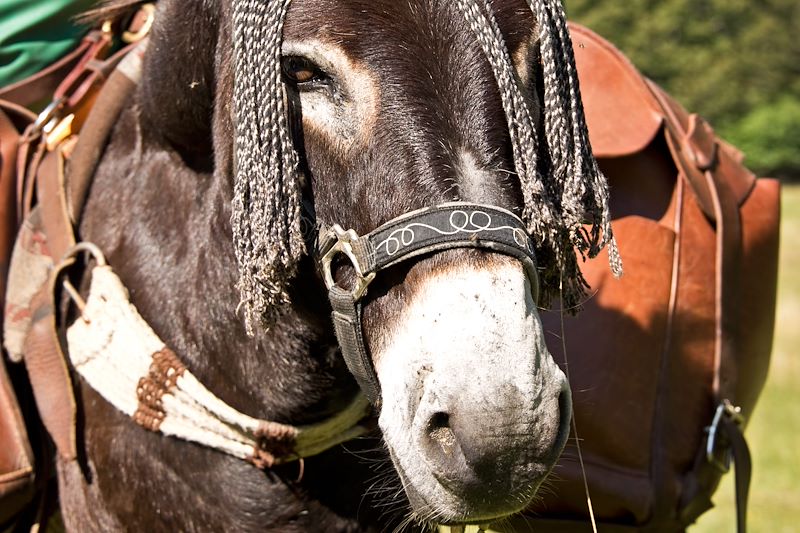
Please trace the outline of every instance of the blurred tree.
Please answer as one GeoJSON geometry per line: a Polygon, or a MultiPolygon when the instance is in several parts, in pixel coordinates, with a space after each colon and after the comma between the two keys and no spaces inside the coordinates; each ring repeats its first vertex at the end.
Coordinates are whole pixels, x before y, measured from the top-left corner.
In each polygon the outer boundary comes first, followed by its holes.
{"type": "Polygon", "coordinates": [[[775,175],[798,177],[798,160],[800,156],[800,99],[784,96],[778,100],[756,107],[732,128],[728,135],[729,141],[736,145],[745,153],[749,155],[748,163],[752,168],[766,169],[775,175]]]}
{"type": "Polygon", "coordinates": [[[707,117],[722,135],[741,145],[748,155],[748,163],[760,172],[788,171],[800,176],[800,140],[797,136],[776,138],[776,131],[770,131],[774,120],[782,120],[784,133],[791,131],[790,122],[798,119],[793,110],[800,106],[800,3],[796,0],[659,0],[564,0],[571,18],[588,26],[610,40],[626,53],[641,70],[679,99],[687,108],[707,117]]]}

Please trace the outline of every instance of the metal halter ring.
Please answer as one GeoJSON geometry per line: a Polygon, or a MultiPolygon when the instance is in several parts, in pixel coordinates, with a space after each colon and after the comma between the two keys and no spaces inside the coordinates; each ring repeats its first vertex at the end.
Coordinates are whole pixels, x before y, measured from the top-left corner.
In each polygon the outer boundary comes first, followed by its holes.
{"type": "Polygon", "coordinates": [[[333,260],[337,255],[342,254],[348,257],[356,272],[357,278],[355,285],[352,291],[352,296],[355,301],[360,300],[366,292],[368,286],[374,280],[375,276],[374,272],[365,275],[359,260],[353,250],[352,244],[359,240],[359,235],[352,229],[345,231],[339,224],[335,224],[328,230],[328,234],[332,233],[336,240],[324,254],[321,259],[322,267],[326,285],[329,291],[336,285],[332,271],[332,264],[333,260]]]}
{"type": "Polygon", "coordinates": [[[123,42],[130,44],[140,41],[148,34],[155,20],[155,5],[152,3],[142,4],[139,11],[134,16],[134,20],[138,17],[144,17],[144,21],[141,21],[141,25],[138,29],[125,31],[122,35],[123,42]]]}

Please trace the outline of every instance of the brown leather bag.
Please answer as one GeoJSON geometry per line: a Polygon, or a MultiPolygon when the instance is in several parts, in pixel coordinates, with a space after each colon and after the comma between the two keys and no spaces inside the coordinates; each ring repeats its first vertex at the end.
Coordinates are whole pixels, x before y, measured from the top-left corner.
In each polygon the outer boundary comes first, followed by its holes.
{"type": "MultiPolygon", "coordinates": [[[[34,492],[34,458],[16,392],[6,369],[4,357],[0,356],[0,525],[4,524],[32,500],[34,492]]],[[[17,227],[16,198],[17,192],[16,167],[20,133],[34,118],[28,111],[11,103],[0,101],[0,303],[4,303],[8,270],[17,227]]]]}
{"type": "MultiPolygon", "coordinates": [[[[617,49],[592,32],[573,23],[571,31],[593,150],[610,182],[615,233],[626,271],[620,281],[610,276],[605,255],[584,264],[583,271],[594,292],[576,318],[565,318],[566,359],[562,351],[560,313],[546,313],[544,319],[552,354],[565,365],[568,358],[575,413],[591,499],[601,530],[680,531],[711,507],[710,499],[733,453],[736,457],[740,532],[743,528],[750,460],[737,421],[751,414],[766,377],[772,341],[776,292],[779,215],[779,183],[770,179],[758,179],[743,166],[741,153],[716,137],[704,119],[686,111],[662,90],[643,77],[617,49]]],[[[533,527],[548,531],[586,529],[588,522],[587,502],[576,447],[571,444],[556,469],[550,491],[535,508],[533,527]]]]}

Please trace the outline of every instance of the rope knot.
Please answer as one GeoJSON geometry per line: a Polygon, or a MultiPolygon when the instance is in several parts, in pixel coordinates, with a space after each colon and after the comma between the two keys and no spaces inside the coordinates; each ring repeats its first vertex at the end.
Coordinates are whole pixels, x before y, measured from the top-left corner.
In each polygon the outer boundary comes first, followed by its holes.
{"type": "Polygon", "coordinates": [[[261,469],[270,468],[276,464],[295,455],[295,449],[297,432],[296,428],[273,422],[264,422],[254,433],[256,440],[251,461],[256,466],[261,469]]]}

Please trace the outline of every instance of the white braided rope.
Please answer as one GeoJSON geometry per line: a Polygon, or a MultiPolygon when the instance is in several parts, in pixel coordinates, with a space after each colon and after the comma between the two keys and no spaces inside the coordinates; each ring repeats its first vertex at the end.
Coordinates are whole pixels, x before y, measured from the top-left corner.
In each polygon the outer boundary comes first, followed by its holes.
{"type": "Polygon", "coordinates": [[[291,0],[233,0],[233,36],[235,65],[234,102],[235,137],[235,180],[232,219],[233,238],[240,271],[239,289],[247,328],[251,335],[256,322],[269,327],[277,318],[283,307],[289,303],[287,288],[289,281],[295,274],[297,261],[306,250],[300,226],[300,196],[297,172],[298,161],[287,122],[286,94],[281,77],[281,47],[283,23],[291,0]]]}
{"type": "Polygon", "coordinates": [[[523,187],[524,203],[523,219],[529,226],[531,233],[552,243],[557,242],[557,235],[537,226],[539,220],[555,219],[557,215],[544,187],[544,181],[539,174],[538,155],[538,138],[529,107],[517,81],[512,61],[488,0],[458,0],[458,4],[471,28],[476,35],[480,44],[492,67],[500,92],[502,102],[507,118],[516,171],[522,183],[530,183],[530,187],[523,187]]]}
{"type": "MultiPolygon", "coordinates": [[[[139,382],[150,374],[155,354],[165,350],[165,344],[148,325],[129,301],[127,291],[109,266],[93,268],[89,297],[81,316],[67,331],[68,353],[73,366],[88,384],[112,405],[132,418],[140,407],[139,382]]],[[[160,398],[164,416],[157,429],[160,433],[203,445],[242,459],[251,459],[258,444],[257,430],[268,424],[280,426],[274,423],[257,419],[241,413],[219,399],[186,370],[160,398]]],[[[281,426],[295,441],[293,458],[310,456],[367,432],[358,424],[370,410],[369,402],[360,394],[349,406],[332,418],[310,426],[281,426]]]]}

